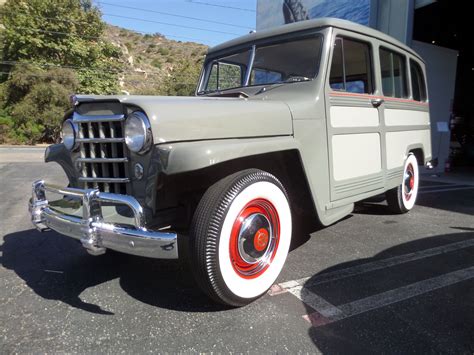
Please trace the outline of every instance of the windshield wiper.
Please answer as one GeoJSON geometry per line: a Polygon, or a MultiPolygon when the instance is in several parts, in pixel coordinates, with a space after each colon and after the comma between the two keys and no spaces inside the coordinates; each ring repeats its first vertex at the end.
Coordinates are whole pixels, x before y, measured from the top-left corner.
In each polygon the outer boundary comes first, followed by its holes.
{"type": "MultiPolygon", "coordinates": [[[[199,95],[209,95],[212,97],[239,97],[248,98],[249,96],[248,94],[242,91],[233,91],[227,92],[227,90],[202,90],[197,93],[199,95]]],[[[232,89],[227,89],[230,90],[235,90],[239,88],[234,88],[232,89]]]]}
{"type": "Polygon", "coordinates": [[[225,97],[236,98],[234,97],[241,98],[247,98],[250,96],[244,92],[240,91],[234,91],[232,92],[220,92],[212,93],[208,96],[211,97],[225,97]]]}
{"type": "Polygon", "coordinates": [[[282,84],[295,83],[300,82],[311,81],[311,79],[307,77],[301,76],[292,76],[283,81],[276,82],[267,84],[254,94],[257,95],[267,91],[269,86],[272,86],[272,89],[284,85],[282,84]]]}

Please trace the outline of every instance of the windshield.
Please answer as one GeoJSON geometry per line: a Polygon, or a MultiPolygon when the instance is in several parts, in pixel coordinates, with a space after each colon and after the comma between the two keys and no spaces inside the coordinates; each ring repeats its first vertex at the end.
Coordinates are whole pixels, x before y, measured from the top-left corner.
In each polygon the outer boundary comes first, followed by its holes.
{"type": "Polygon", "coordinates": [[[207,62],[203,82],[199,94],[214,92],[247,86],[264,85],[312,80],[318,73],[322,41],[322,35],[315,35],[305,38],[270,44],[264,44],[255,47],[255,55],[252,60],[253,49],[246,49],[234,54],[212,59],[207,62]]]}

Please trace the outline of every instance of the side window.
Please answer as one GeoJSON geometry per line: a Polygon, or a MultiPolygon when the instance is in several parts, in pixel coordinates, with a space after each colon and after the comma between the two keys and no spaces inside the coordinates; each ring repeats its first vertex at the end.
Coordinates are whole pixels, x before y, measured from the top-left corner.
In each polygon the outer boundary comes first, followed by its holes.
{"type": "Polygon", "coordinates": [[[416,101],[426,101],[427,97],[426,90],[426,86],[424,77],[423,72],[420,66],[416,61],[410,60],[410,64],[411,80],[413,99],[416,101]]]}
{"type": "Polygon", "coordinates": [[[212,65],[212,67],[208,83],[208,90],[223,90],[236,87],[241,86],[242,78],[242,68],[237,65],[220,62],[217,62],[212,65]]]}
{"type": "Polygon", "coordinates": [[[210,92],[229,89],[242,86],[246,69],[250,56],[250,50],[247,49],[240,52],[223,57],[218,60],[212,60],[206,64],[210,73],[205,87],[203,91],[210,92]]]}
{"type": "Polygon", "coordinates": [[[385,96],[404,98],[408,97],[407,81],[406,62],[405,57],[402,55],[384,48],[380,48],[380,57],[382,84],[382,89],[385,96]]]}
{"type": "Polygon", "coordinates": [[[333,51],[333,55],[329,82],[330,86],[333,90],[339,90],[356,93],[373,93],[373,87],[371,57],[371,50],[369,44],[362,42],[345,38],[338,37],[335,41],[333,51]]]}

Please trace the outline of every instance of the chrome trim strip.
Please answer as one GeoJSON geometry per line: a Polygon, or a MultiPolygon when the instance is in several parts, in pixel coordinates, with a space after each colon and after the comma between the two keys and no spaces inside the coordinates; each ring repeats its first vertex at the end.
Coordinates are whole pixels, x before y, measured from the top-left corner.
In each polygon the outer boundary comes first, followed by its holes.
{"type": "Polygon", "coordinates": [[[95,116],[87,115],[82,115],[74,111],[73,116],[73,121],[77,123],[87,123],[100,121],[101,122],[117,122],[125,120],[125,116],[124,114],[114,115],[99,115],[95,116]]]}
{"type": "Polygon", "coordinates": [[[108,183],[126,183],[130,182],[130,179],[128,178],[111,178],[93,177],[79,177],[78,180],[82,182],[89,182],[108,183]]]}
{"type": "Polygon", "coordinates": [[[53,185],[46,185],[42,179],[33,183],[32,192],[32,197],[29,204],[29,208],[32,222],[38,230],[43,231],[51,229],[80,241],[90,254],[97,255],[103,254],[107,248],[130,254],[154,258],[169,259],[178,259],[177,234],[172,232],[151,231],[146,229],[143,207],[131,196],[100,192],[96,189],[88,189],[84,190],[68,188],[59,188],[53,185]],[[53,192],[70,196],[81,196],[83,203],[83,218],[62,214],[50,208],[46,199],[45,191],[53,192]],[[128,206],[134,214],[134,225],[124,226],[105,222],[102,217],[101,202],[128,206]]]}
{"type": "Polygon", "coordinates": [[[77,158],[76,161],[87,163],[115,163],[128,162],[128,158],[77,158]]]}
{"type": "Polygon", "coordinates": [[[79,143],[121,143],[125,142],[125,138],[78,138],[77,141],[79,143]]]}

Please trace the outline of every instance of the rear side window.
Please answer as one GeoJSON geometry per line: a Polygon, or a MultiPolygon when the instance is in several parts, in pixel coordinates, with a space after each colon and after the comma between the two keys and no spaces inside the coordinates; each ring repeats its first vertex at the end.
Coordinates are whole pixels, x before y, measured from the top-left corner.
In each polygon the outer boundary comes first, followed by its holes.
{"type": "Polygon", "coordinates": [[[404,56],[402,55],[384,48],[380,48],[380,59],[383,95],[391,97],[404,98],[408,98],[407,80],[406,61],[404,56]]]}
{"type": "Polygon", "coordinates": [[[424,77],[423,72],[420,65],[416,62],[410,59],[410,64],[411,80],[413,99],[416,101],[426,101],[427,97],[426,90],[426,86],[424,77]]]}
{"type": "Polygon", "coordinates": [[[358,41],[345,38],[337,37],[334,44],[333,53],[329,83],[332,89],[356,93],[373,93],[373,88],[371,54],[371,49],[368,43],[358,41]]]}

